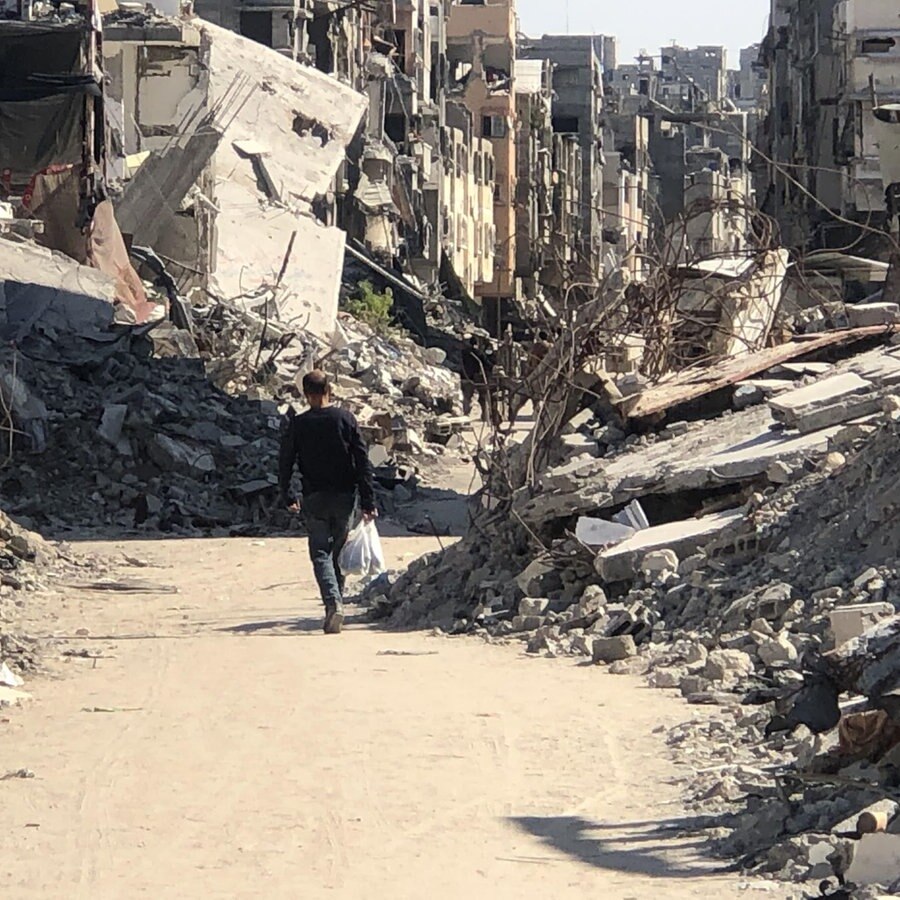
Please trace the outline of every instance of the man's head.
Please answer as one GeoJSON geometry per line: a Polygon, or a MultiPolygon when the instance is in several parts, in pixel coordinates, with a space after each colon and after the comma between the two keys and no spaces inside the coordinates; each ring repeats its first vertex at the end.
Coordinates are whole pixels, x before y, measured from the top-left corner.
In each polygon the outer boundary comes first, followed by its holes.
{"type": "Polygon", "coordinates": [[[305,374],[302,381],[302,388],[305,397],[311,408],[320,408],[326,405],[330,401],[331,389],[328,377],[325,372],[317,369],[305,374]]]}

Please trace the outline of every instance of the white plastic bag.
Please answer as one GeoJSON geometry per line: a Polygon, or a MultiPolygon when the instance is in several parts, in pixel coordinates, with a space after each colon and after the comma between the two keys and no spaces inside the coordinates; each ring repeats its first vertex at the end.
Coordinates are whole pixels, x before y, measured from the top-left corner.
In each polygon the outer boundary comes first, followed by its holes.
{"type": "Polygon", "coordinates": [[[386,566],[379,536],[374,521],[361,523],[351,531],[344,546],[339,554],[338,563],[341,570],[345,575],[364,576],[380,574],[386,570],[386,566]]]}

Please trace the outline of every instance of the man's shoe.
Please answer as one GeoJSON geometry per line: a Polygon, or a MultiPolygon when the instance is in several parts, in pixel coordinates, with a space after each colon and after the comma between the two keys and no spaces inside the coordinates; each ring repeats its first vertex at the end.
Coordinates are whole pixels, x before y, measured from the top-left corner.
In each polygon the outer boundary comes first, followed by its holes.
{"type": "Polygon", "coordinates": [[[344,618],[343,609],[339,607],[335,609],[331,609],[327,611],[324,624],[324,634],[341,634],[344,618]]]}

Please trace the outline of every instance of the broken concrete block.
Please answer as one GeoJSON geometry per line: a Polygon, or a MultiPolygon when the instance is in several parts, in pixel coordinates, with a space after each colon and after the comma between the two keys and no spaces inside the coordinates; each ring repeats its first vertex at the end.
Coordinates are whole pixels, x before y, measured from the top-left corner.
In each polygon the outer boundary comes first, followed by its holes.
{"type": "Polygon", "coordinates": [[[751,656],[744,651],[733,649],[719,649],[711,651],[704,670],[704,677],[716,682],[723,682],[734,681],[752,674],[754,670],[754,665],[751,656]]]}
{"type": "Polygon", "coordinates": [[[864,835],[860,841],[854,846],[853,859],[846,873],[846,881],[858,885],[891,884],[895,882],[900,871],[900,835],[882,833],[864,835]]]}
{"type": "Polygon", "coordinates": [[[632,580],[639,571],[640,563],[648,553],[657,550],[671,550],[677,557],[691,555],[699,548],[733,528],[737,528],[745,517],[743,510],[735,509],[698,518],[656,526],[636,532],[632,537],[613,547],[600,552],[595,562],[595,570],[608,582],[632,580]]]}
{"type": "Polygon", "coordinates": [[[678,555],[670,549],[661,549],[646,554],[641,563],[641,571],[645,579],[653,581],[663,578],[667,575],[677,573],[679,565],[678,555]]]}
{"type": "Polygon", "coordinates": [[[577,615],[586,616],[602,612],[608,602],[606,593],[599,585],[588,585],[583,592],[578,605],[577,615]]]}
{"type": "Polygon", "coordinates": [[[527,596],[539,596],[541,592],[541,584],[543,579],[556,571],[551,559],[547,555],[535,559],[517,576],[515,580],[521,591],[527,596]]]}
{"type": "Polygon", "coordinates": [[[888,302],[876,302],[851,305],[847,306],[847,311],[850,327],[855,328],[860,328],[894,324],[900,321],[900,305],[888,302]]]}
{"type": "Polygon", "coordinates": [[[547,610],[550,604],[549,599],[543,598],[523,598],[519,603],[519,615],[523,617],[538,616],[542,616],[547,610]]]}
{"type": "Polygon", "coordinates": [[[774,419],[805,434],[878,412],[881,406],[881,397],[872,382],[851,372],[824,379],[813,384],[778,396],[768,402],[774,419]]]}
{"type": "Polygon", "coordinates": [[[617,544],[635,534],[635,529],[629,526],[601,519],[583,516],[578,518],[576,525],[576,538],[584,544],[590,547],[605,547],[617,544]]]}
{"type": "Polygon", "coordinates": [[[216,463],[208,449],[195,447],[188,443],[176,440],[162,433],[156,433],[148,446],[148,455],[161,469],[179,471],[185,474],[196,476],[202,476],[216,471],[216,463]]]}
{"type": "Polygon", "coordinates": [[[610,663],[630,658],[637,654],[637,649],[634,639],[630,634],[616,637],[604,637],[594,638],[592,646],[592,659],[595,664],[604,663],[610,663]]]}
{"type": "Polygon", "coordinates": [[[780,460],[775,460],[769,466],[766,472],[766,476],[771,484],[778,485],[788,484],[795,479],[797,473],[796,469],[785,462],[780,460]]]}
{"type": "Polygon", "coordinates": [[[681,658],[688,667],[705,666],[709,656],[709,652],[704,645],[696,641],[678,641],[673,648],[673,649],[681,658]]]}
{"type": "Polygon", "coordinates": [[[786,634],[783,632],[777,636],[762,641],[757,648],[757,653],[762,662],[768,666],[777,666],[789,664],[796,662],[799,656],[797,649],[788,638],[786,634]]]}
{"type": "Polygon", "coordinates": [[[769,406],[776,420],[791,424],[794,417],[813,407],[829,406],[850,396],[868,393],[872,387],[871,382],[852,372],[832,376],[769,400],[769,406]]]}
{"type": "Polygon", "coordinates": [[[794,427],[802,434],[808,434],[855,419],[876,414],[880,411],[882,403],[881,395],[876,392],[864,395],[850,397],[835,404],[813,408],[797,417],[794,427]]]}
{"type": "Polygon", "coordinates": [[[682,681],[685,677],[686,673],[685,669],[677,666],[671,666],[669,667],[661,667],[654,670],[649,677],[649,682],[652,687],[663,689],[679,688],[682,681]]]}
{"type": "Polygon", "coordinates": [[[838,648],[847,642],[861,635],[875,624],[893,616],[896,611],[891,603],[868,603],[837,607],[829,613],[830,625],[834,638],[834,647],[838,648]]]}
{"type": "Polygon", "coordinates": [[[98,432],[103,439],[113,446],[117,446],[121,438],[125,420],[128,413],[128,406],[124,404],[109,404],[104,408],[98,432]]]}
{"type": "Polygon", "coordinates": [[[570,642],[570,649],[573,654],[584,656],[592,656],[592,640],[590,636],[576,633],[571,635],[570,642]]]}
{"type": "Polygon", "coordinates": [[[854,581],[853,584],[854,589],[860,591],[868,589],[869,584],[876,579],[880,578],[880,574],[877,568],[871,567],[862,572],[854,581]]]}
{"type": "Polygon", "coordinates": [[[538,630],[544,623],[544,617],[535,615],[518,615],[513,618],[512,623],[514,632],[522,632],[538,630]]]}
{"type": "Polygon", "coordinates": [[[700,675],[694,674],[687,674],[682,679],[678,686],[681,691],[683,697],[687,698],[708,691],[711,685],[709,680],[700,675]]]}

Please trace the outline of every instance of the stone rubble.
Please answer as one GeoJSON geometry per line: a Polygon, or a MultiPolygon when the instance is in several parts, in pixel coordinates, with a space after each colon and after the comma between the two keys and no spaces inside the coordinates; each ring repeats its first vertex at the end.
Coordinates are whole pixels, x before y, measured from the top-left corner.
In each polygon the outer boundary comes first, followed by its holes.
{"type": "Polygon", "coordinates": [[[0,354],[0,369],[40,410],[40,441],[33,426],[24,428],[12,403],[12,417],[21,432],[5,450],[16,463],[0,469],[0,483],[6,511],[30,527],[57,534],[70,530],[135,529],[182,533],[220,529],[236,531],[289,524],[285,513],[277,507],[277,456],[283,411],[300,400],[299,376],[319,361],[335,377],[337,399],[355,413],[372,444],[387,451],[373,461],[386,491],[452,450],[447,439],[463,427],[455,416],[460,401],[459,376],[434,361],[443,362],[442,351],[427,350],[398,334],[383,338],[349,317],[342,319],[339,346],[329,348],[307,334],[292,336],[255,314],[220,305],[214,313],[198,308],[194,336],[165,324],[150,332],[148,338],[127,336],[75,364],[26,357],[9,348],[0,354]]]}
{"type": "MultiPolygon", "coordinates": [[[[830,414],[816,429],[802,436],[803,420],[773,422],[770,404],[609,446],[601,457],[558,458],[538,479],[537,487],[515,498],[513,519],[491,518],[486,501],[476,496],[472,507],[482,515],[476,532],[442,553],[423,558],[394,580],[383,578],[367,592],[373,614],[401,627],[422,623],[460,633],[479,631],[498,641],[522,641],[530,654],[586,657],[615,674],[644,674],[653,687],[679,691],[688,702],[717,708],[711,720],[680,725],[668,737],[686,764],[685,789],[696,811],[715,817],[711,834],[719,851],[750,869],[793,881],[824,881],[836,889],[851,865],[856,840],[834,829],[888,794],[899,800],[900,722],[885,732],[873,758],[843,755],[833,732],[817,737],[802,725],[790,733],[766,732],[806,676],[810,659],[835,647],[838,628],[842,640],[900,611],[900,413],[892,378],[863,384],[864,396],[878,395],[877,411],[867,408],[863,422],[846,421],[844,409],[836,410],[828,370],[822,380],[801,388],[802,415],[830,414]],[[653,530],[652,520],[668,515],[669,528],[718,506],[740,513],[728,527],[692,549],[650,545],[613,572],[598,564],[613,548],[589,546],[574,537],[579,515],[605,519],[634,499],[648,512],[652,524],[623,539],[626,544],[653,530]]],[[[855,376],[842,382],[859,391],[858,372],[892,371],[893,349],[864,353],[838,368],[855,376]]],[[[892,816],[887,828],[900,834],[900,817],[892,816]]]]}

